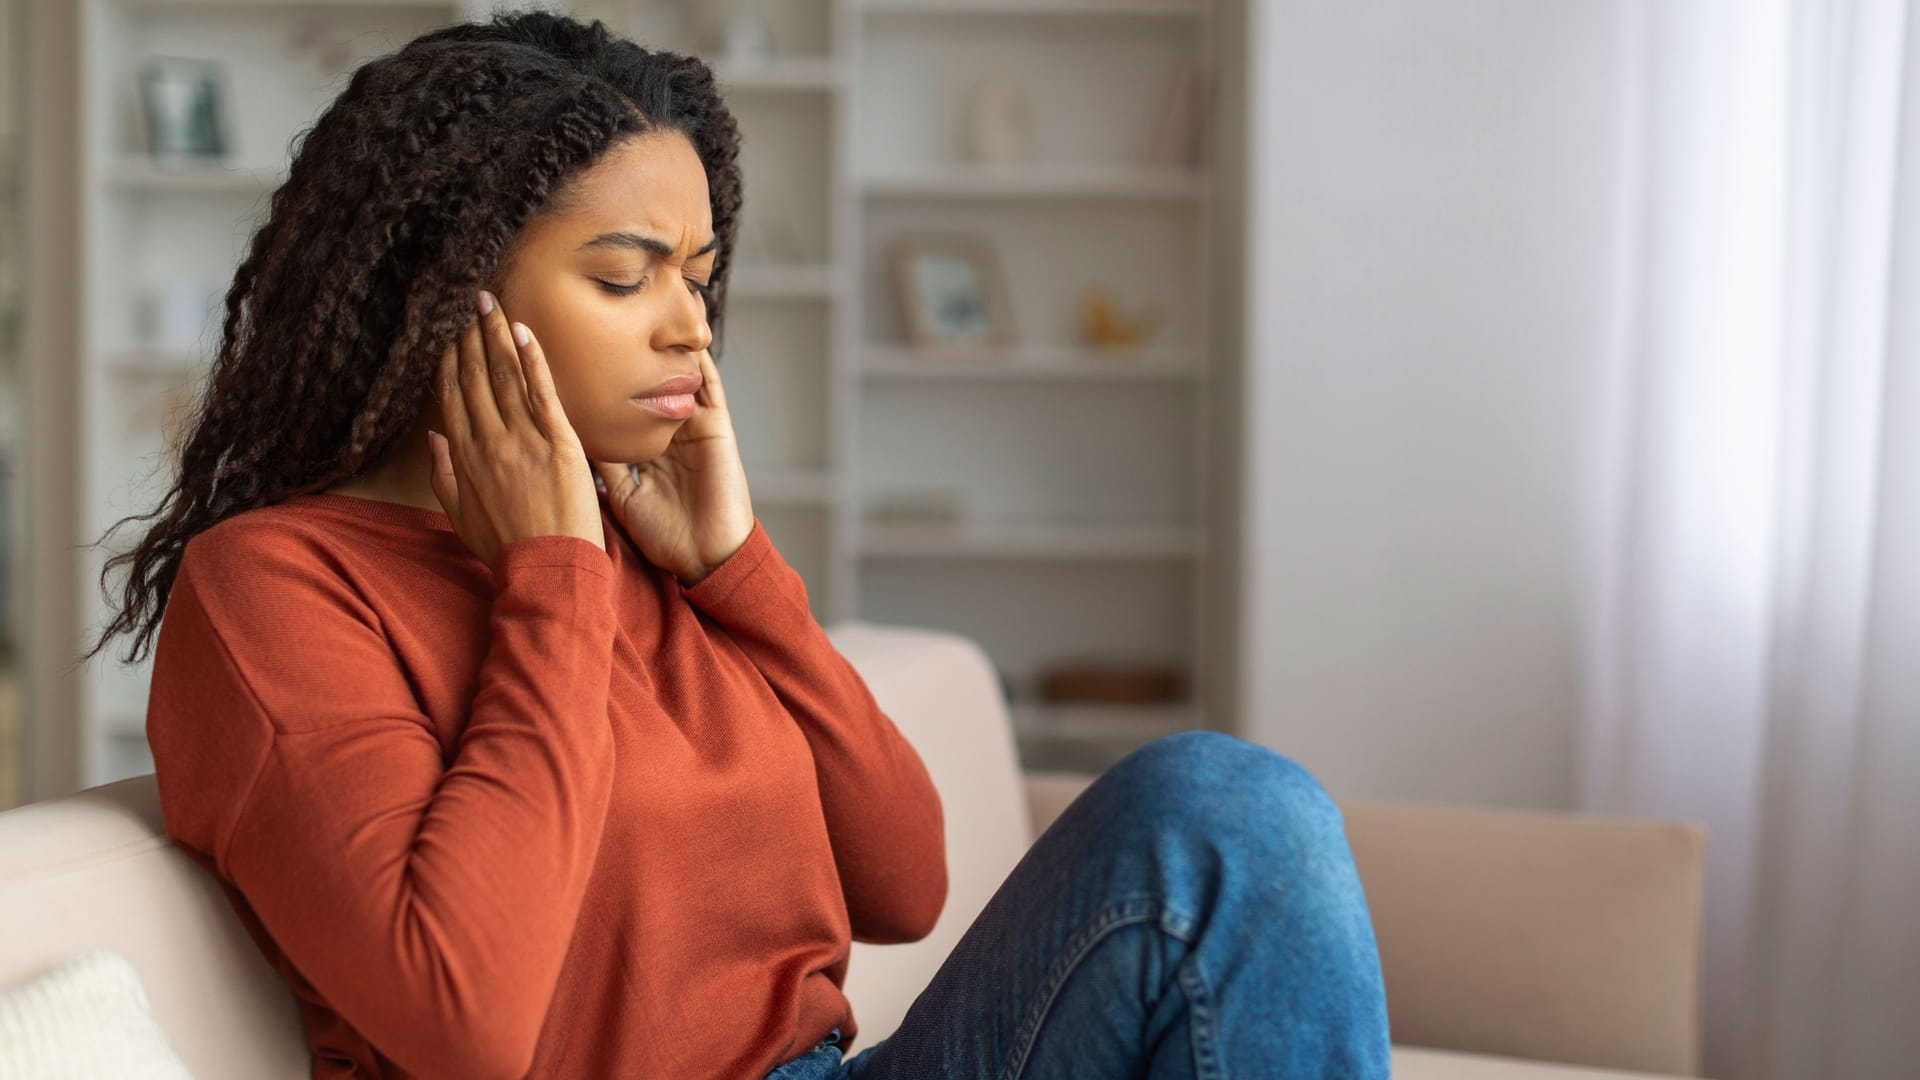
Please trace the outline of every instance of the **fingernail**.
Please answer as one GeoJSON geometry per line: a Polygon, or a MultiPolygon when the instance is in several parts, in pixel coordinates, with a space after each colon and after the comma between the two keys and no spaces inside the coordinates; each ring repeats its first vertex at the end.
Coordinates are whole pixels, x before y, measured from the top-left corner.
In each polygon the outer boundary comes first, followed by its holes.
{"type": "Polygon", "coordinates": [[[516,343],[520,346],[526,346],[530,340],[530,332],[524,324],[518,323],[513,324],[513,336],[516,343]]]}
{"type": "Polygon", "coordinates": [[[494,307],[494,301],[490,293],[484,289],[478,292],[478,309],[483,314],[490,313],[494,307]]]}

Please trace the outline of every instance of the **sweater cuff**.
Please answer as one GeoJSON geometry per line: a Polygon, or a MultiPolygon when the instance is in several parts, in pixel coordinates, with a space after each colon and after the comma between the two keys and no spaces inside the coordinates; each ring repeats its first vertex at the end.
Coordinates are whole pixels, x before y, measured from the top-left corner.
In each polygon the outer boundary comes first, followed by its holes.
{"type": "Polygon", "coordinates": [[[603,548],[587,539],[569,535],[552,534],[519,538],[504,545],[498,553],[496,566],[492,569],[495,592],[505,592],[516,578],[524,576],[524,572],[544,568],[572,568],[586,571],[608,581],[613,580],[611,558],[603,548]]]}
{"type": "Polygon", "coordinates": [[[756,514],[750,534],[738,549],[693,586],[681,585],[683,595],[694,605],[711,612],[724,602],[737,588],[762,567],[775,548],[756,514]]]}

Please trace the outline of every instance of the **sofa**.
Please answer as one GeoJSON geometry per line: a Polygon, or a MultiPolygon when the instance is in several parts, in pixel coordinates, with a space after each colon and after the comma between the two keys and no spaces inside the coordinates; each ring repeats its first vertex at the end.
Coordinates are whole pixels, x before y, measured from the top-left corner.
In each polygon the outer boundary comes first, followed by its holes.
{"type": "MultiPolygon", "coordinates": [[[[1515,811],[1338,800],[1376,925],[1394,1034],[1394,1075],[1409,1080],[1562,1080],[1695,1075],[1698,1053],[1703,833],[1694,825],[1515,811]]],[[[308,1052],[291,997],[248,938],[214,881],[165,838],[152,775],[143,775],[0,813],[0,992],[23,985],[86,950],[107,950],[129,961],[165,1039],[198,1080],[291,1080],[308,1076],[308,1052]]],[[[935,630],[854,621],[827,631],[926,763],[942,797],[948,834],[949,899],[930,936],[905,946],[854,943],[845,987],[861,1024],[856,1051],[885,1037],[1032,841],[1093,777],[1057,772],[1023,773],[1000,682],[986,654],[969,638],[935,630]]]]}

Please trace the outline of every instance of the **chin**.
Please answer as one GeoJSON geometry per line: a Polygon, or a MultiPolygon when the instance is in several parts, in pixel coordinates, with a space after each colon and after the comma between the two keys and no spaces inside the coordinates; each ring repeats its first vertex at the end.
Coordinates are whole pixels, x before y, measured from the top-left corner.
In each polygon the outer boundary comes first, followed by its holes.
{"type": "Polygon", "coordinates": [[[612,438],[602,438],[589,441],[583,437],[582,444],[590,460],[608,462],[639,464],[649,461],[663,454],[683,422],[662,421],[652,426],[655,430],[638,432],[623,432],[612,438]]]}

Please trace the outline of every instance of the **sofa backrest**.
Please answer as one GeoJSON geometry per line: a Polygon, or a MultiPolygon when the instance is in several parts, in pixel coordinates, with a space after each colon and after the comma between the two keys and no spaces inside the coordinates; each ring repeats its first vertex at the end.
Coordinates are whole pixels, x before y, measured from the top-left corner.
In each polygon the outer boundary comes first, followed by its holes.
{"type": "MultiPolygon", "coordinates": [[[[94,947],[118,953],[133,963],[160,1024],[197,1080],[303,1080],[310,1075],[309,1053],[293,997],[244,930],[216,881],[166,838],[153,776],[144,775],[0,814],[0,988],[19,985],[94,947]]],[[[992,664],[976,644],[958,634],[849,621],[828,629],[829,636],[866,681],[876,700],[920,755],[941,795],[947,842],[949,889],[947,904],[929,937],[903,946],[853,943],[846,988],[860,1026],[857,1047],[866,1047],[889,1034],[1028,846],[1031,826],[1008,714],[992,664]]]]}
{"type": "Polygon", "coordinates": [[[157,1019],[181,1059],[199,1080],[304,1080],[311,1075],[310,1056],[293,997],[248,936],[215,880],[164,836],[154,778],[148,774],[0,813],[0,970],[0,987],[12,987],[47,973],[94,947],[123,955],[134,967],[157,1019]]]}
{"type": "Polygon", "coordinates": [[[1380,951],[1394,1040],[1411,1045],[1660,1074],[1695,1076],[1700,1061],[1703,898],[1706,831],[1694,823],[1541,811],[1377,802],[1346,802],[1341,804],[1350,846],[1365,889],[1380,951]]]}

